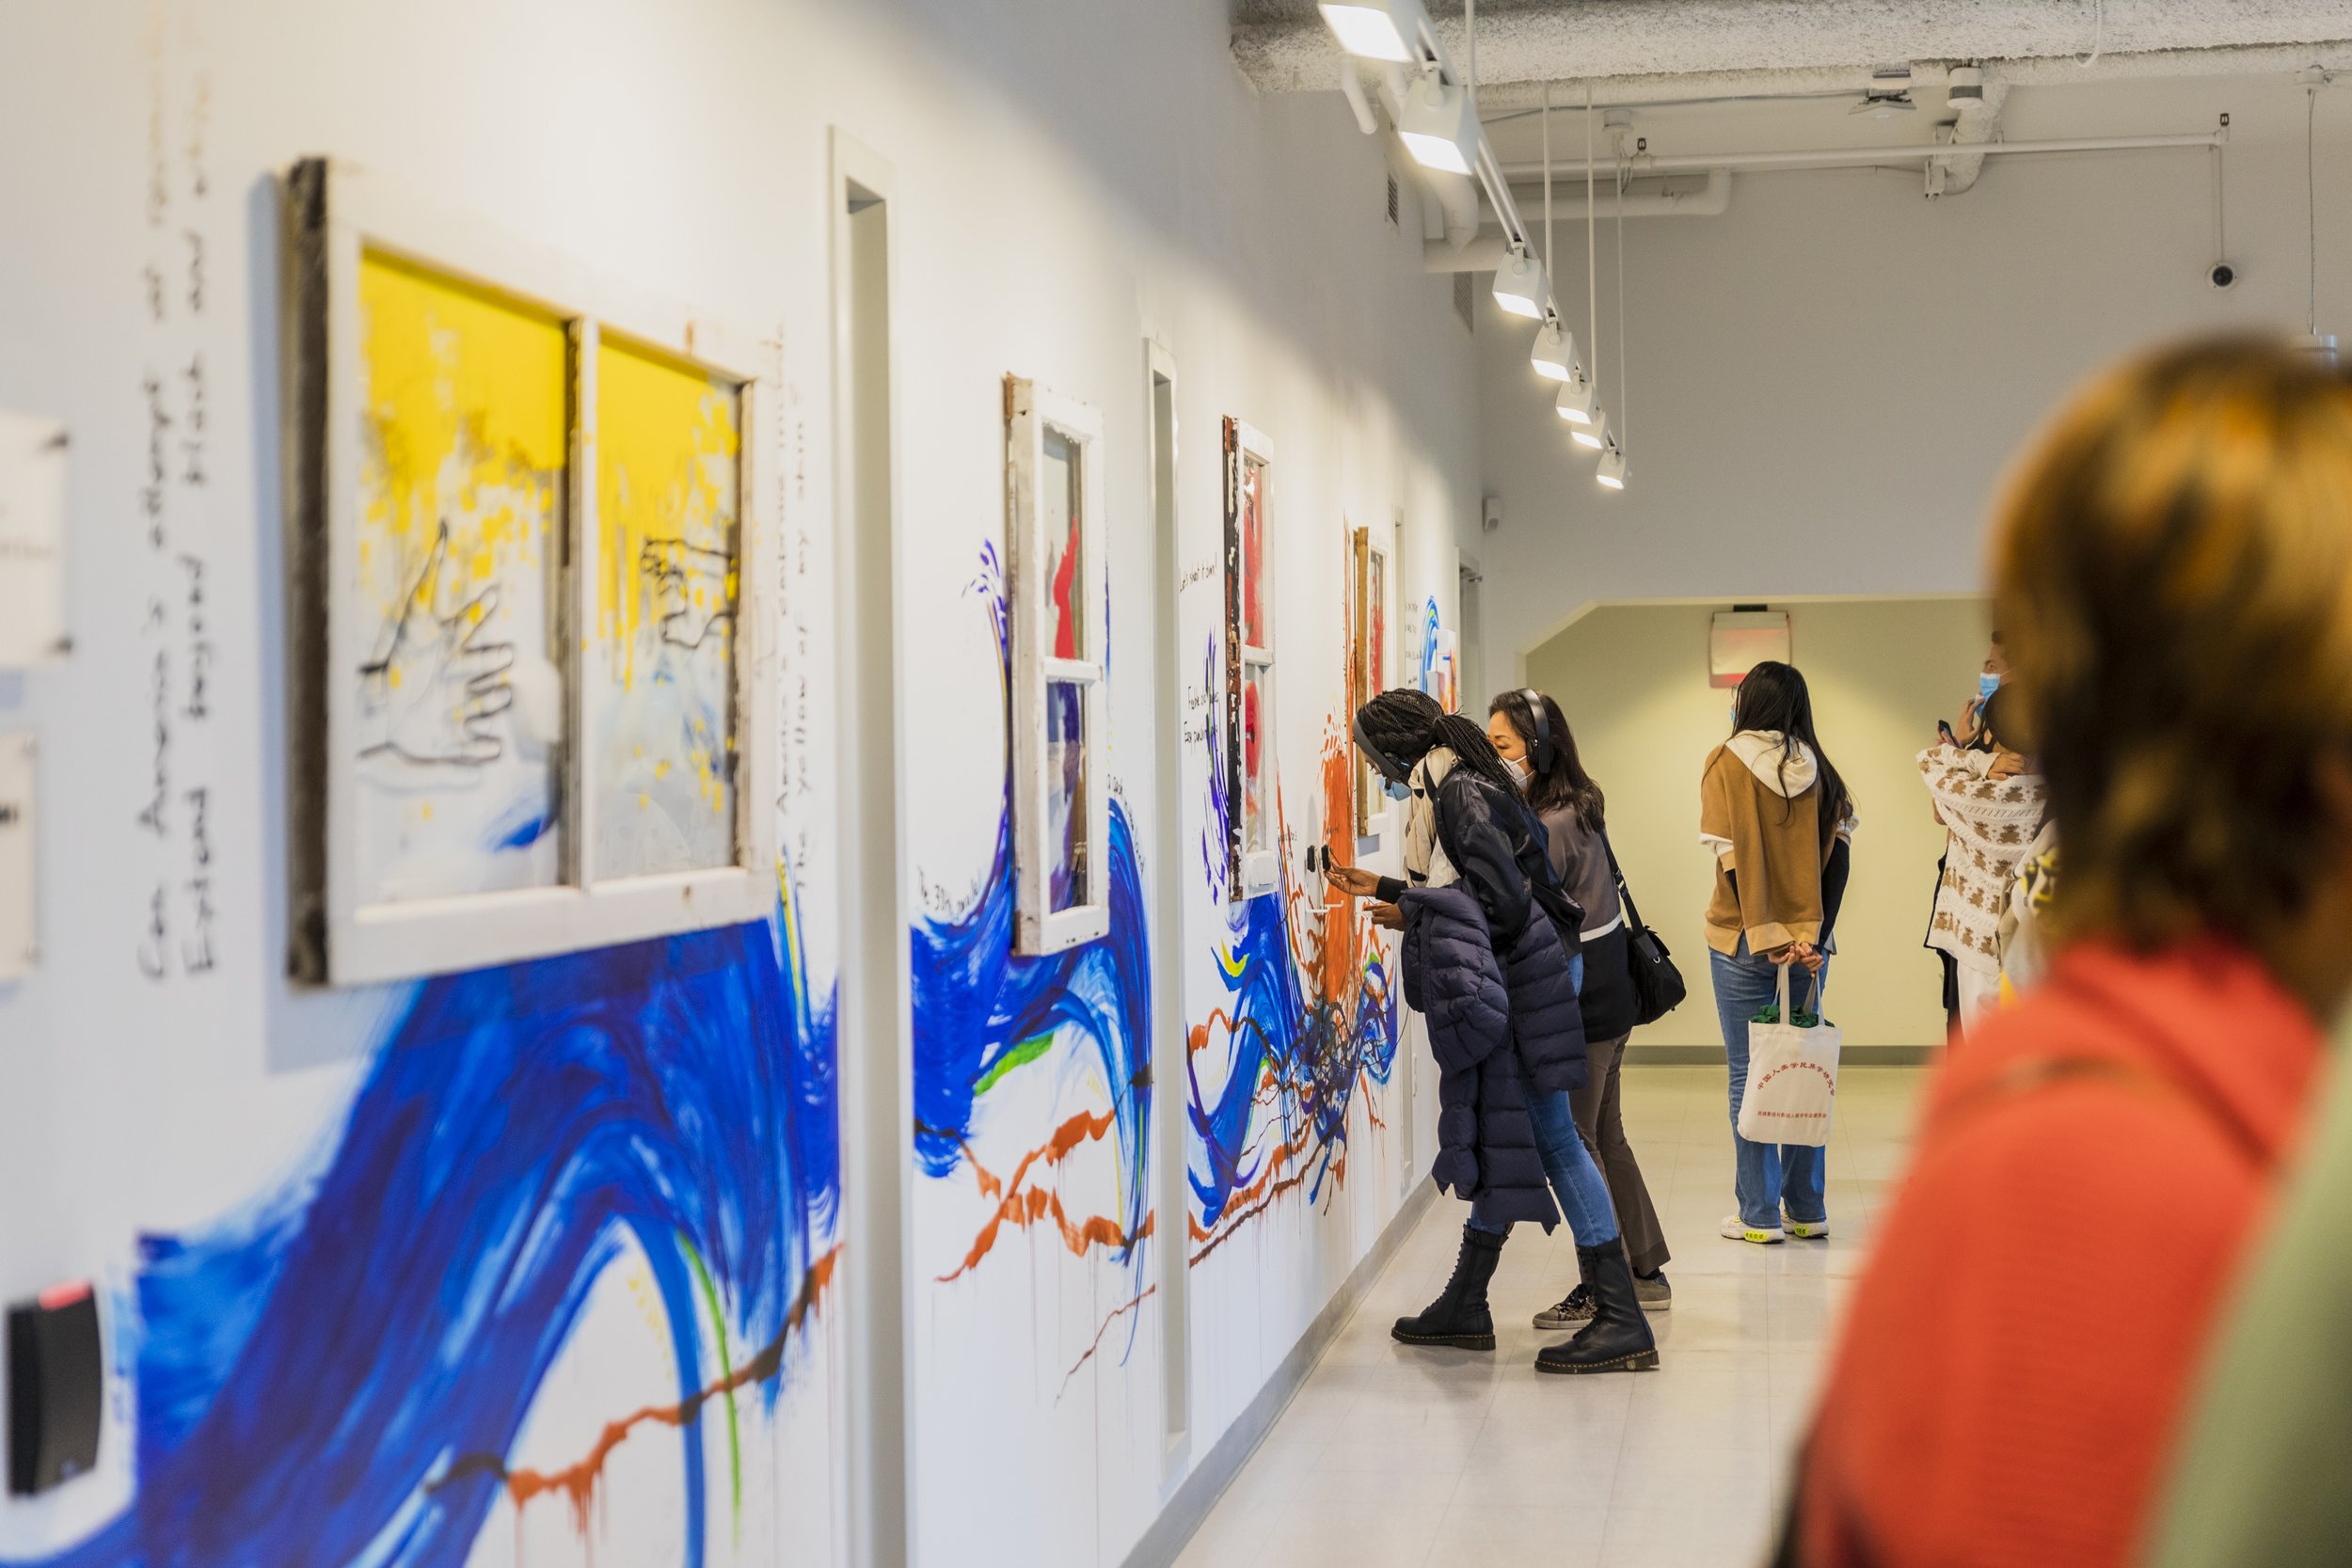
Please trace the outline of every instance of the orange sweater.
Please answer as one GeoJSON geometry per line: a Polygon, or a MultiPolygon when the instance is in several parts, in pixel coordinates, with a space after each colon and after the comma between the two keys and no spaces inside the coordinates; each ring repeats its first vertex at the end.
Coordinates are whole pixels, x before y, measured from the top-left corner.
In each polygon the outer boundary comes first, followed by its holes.
{"type": "Polygon", "coordinates": [[[2066,950],[2015,1008],[1994,1015],[1947,1063],[1931,1092],[1913,1164],[1850,1306],[1801,1481],[1801,1560],[1814,1568],[2126,1568],[2147,1523],[2152,1489],[2242,1249],[2258,1231],[2324,1046],[2311,1016],[2243,949],[2213,940],[2145,957],[2093,943],[2066,950]],[[2119,1067],[2037,1078],[2035,1066],[2087,1057],[2119,1067]]]}

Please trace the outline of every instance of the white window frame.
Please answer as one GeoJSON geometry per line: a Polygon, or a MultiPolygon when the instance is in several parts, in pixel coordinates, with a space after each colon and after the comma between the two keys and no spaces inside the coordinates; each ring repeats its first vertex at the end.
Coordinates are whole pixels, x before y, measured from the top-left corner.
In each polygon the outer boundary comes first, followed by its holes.
{"type": "Polygon", "coordinates": [[[1022,955],[1048,955],[1103,938],[1109,931],[1108,776],[1106,665],[1108,578],[1104,502],[1104,425],[1100,410],[1019,377],[1005,378],[1009,626],[1013,687],[1011,748],[1016,909],[1014,949],[1022,955]],[[1052,910],[1046,836],[1053,783],[1048,767],[1048,689],[1057,683],[1077,683],[1085,688],[1081,714],[1086,787],[1087,901],[1060,911],[1052,910]],[[1039,483],[1048,431],[1057,433],[1078,453],[1082,567],[1079,659],[1053,657],[1051,649],[1050,547],[1044,532],[1043,496],[1039,483]]]}
{"type": "Polygon", "coordinates": [[[773,379],[743,340],[683,306],[650,295],[345,163],[310,159],[288,174],[296,394],[290,399],[296,471],[294,483],[297,793],[314,786],[325,803],[297,825],[296,975],[340,987],[465,970],[768,917],[776,903],[774,812],[778,768],[769,579],[772,576],[773,483],[764,438],[773,416],[773,379]],[[366,251],[390,255],[545,311],[565,324],[573,343],[571,458],[564,524],[569,558],[557,594],[567,624],[562,640],[566,734],[563,781],[563,885],[390,903],[362,903],[358,881],[357,683],[334,676],[368,657],[357,561],[359,512],[361,378],[358,282],[366,251]],[[593,626],[599,565],[595,380],[598,337],[605,331],[737,384],[739,459],[734,689],[736,853],[733,864],[675,873],[603,877],[595,866],[595,806],[583,785],[596,738],[582,627],[593,626]]]}
{"type": "Polygon", "coordinates": [[[1271,484],[1275,455],[1270,438],[1245,420],[1228,418],[1225,427],[1226,492],[1229,592],[1227,685],[1229,724],[1230,869],[1235,899],[1255,896],[1279,885],[1281,865],[1279,800],[1277,795],[1276,698],[1271,484]],[[1242,479],[1247,464],[1254,459],[1265,469],[1260,499],[1263,535],[1259,566],[1259,601],[1265,620],[1263,643],[1241,642],[1242,607],[1247,601],[1247,555],[1241,532],[1242,479]],[[1259,677],[1263,736],[1260,759],[1259,797],[1270,817],[1268,846],[1253,851],[1248,842],[1244,694],[1253,671],[1259,677]]]}
{"type": "MultiPolygon", "coordinates": [[[[1393,677],[1399,661],[1391,655],[1395,629],[1394,559],[1391,531],[1368,527],[1355,529],[1353,537],[1358,599],[1352,608],[1359,630],[1358,644],[1366,654],[1377,652],[1383,674],[1393,677]],[[1379,619],[1384,634],[1377,648],[1363,629],[1375,609],[1383,612],[1379,619]],[[1378,561],[1380,602],[1375,605],[1370,596],[1373,561],[1378,561]]],[[[1389,803],[1376,771],[1359,752],[1356,756],[1356,831],[1360,850],[1376,849],[1388,828],[1389,803]]],[[[1384,689],[1372,679],[1369,670],[1358,670],[1357,707],[1384,689]]]]}

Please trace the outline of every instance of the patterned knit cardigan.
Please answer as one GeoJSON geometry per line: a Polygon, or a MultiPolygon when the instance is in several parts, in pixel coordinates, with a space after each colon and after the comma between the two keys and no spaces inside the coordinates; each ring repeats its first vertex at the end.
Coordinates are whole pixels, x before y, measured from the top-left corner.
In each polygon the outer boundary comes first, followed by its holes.
{"type": "Polygon", "coordinates": [[[1949,832],[1946,864],[1935,903],[1928,945],[1950,953],[1961,965],[1990,974],[1999,969],[1998,928],[2017,866],[2031,845],[2044,817],[2046,795],[2043,780],[2031,773],[1995,782],[1986,777],[1994,754],[1940,744],[1920,752],[1917,761],[1938,814],[1949,832]]]}

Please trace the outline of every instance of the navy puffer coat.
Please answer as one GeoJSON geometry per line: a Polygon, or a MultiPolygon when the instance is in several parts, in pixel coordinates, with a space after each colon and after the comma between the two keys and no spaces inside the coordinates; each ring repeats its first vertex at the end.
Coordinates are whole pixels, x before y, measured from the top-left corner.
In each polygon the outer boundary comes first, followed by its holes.
{"type": "Polygon", "coordinates": [[[1468,1199],[1487,1196],[1490,1217],[1553,1224],[1558,1215],[1536,1152],[1527,1109],[1529,1089],[1548,1095],[1583,1086],[1587,1072],[1581,1014],[1569,959],[1581,913],[1556,886],[1542,824],[1522,801],[1457,768],[1438,785],[1434,805],[1438,836],[1461,880],[1446,888],[1398,890],[1397,901],[1406,919],[1403,963],[1406,1001],[1426,1016],[1439,1070],[1439,1157],[1432,1172],[1439,1186],[1468,1199]]]}
{"type": "Polygon", "coordinates": [[[1537,1222],[1549,1231],[1559,1214],[1536,1149],[1504,975],[1495,957],[1484,909],[1467,888],[1457,882],[1445,888],[1408,888],[1398,900],[1405,921],[1402,964],[1406,1002],[1424,1016],[1439,1078],[1438,1150],[1431,1174],[1438,1188],[1466,1200],[1484,1199],[1493,1220],[1537,1222]]]}

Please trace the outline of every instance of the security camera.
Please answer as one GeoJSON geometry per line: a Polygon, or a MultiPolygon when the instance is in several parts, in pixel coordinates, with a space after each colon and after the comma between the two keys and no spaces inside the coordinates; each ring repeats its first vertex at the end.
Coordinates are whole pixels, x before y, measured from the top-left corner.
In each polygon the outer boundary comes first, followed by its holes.
{"type": "Polygon", "coordinates": [[[2226,290],[2232,287],[2237,279],[2238,274],[2234,264],[2226,261],[2217,261],[2210,268],[2207,276],[2208,285],[2217,290],[2226,290]]]}

